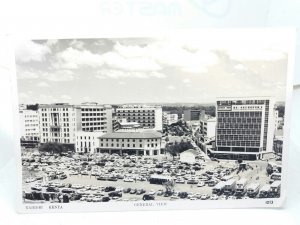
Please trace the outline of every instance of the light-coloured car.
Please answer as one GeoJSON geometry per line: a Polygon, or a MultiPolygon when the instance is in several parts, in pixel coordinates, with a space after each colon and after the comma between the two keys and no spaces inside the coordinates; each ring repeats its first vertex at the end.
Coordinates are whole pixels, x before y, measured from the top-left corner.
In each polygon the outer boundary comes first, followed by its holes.
{"type": "Polygon", "coordinates": [[[197,187],[201,187],[205,186],[205,183],[203,181],[199,181],[197,185],[197,187]]]}
{"type": "Polygon", "coordinates": [[[218,195],[214,194],[215,195],[212,195],[210,199],[213,200],[218,200],[219,196],[218,198],[218,195]]]}
{"type": "Polygon", "coordinates": [[[210,198],[207,194],[203,194],[205,195],[202,195],[200,199],[203,200],[208,200],[210,198]]]}
{"type": "Polygon", "coordinates": [[[150,190],[148,194],[151,195],[155,195],[156,191],[154,190],[150,190]]]}
{"type": "Polygon", "coordinates": [[[129,177],[126,177],[122,180],[125,182],[133,182],[134,180],[133,179],[129,177]]]}

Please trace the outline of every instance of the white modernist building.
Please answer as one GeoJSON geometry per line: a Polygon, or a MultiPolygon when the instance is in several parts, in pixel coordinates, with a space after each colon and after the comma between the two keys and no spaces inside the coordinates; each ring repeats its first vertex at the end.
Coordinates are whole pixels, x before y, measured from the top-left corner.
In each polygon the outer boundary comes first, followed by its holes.
{"type": "Polygon", "coordinates": [[[81,122],[80,113],[81,113],[80,109],[68,104],[61,104],[57,103],[59,104],[54,104],[40,105],[38,111],[39,115],[40,135],[40,143],[53,142],[67,144],[75,144],[75,139],[76,141],[75,135],[76,131],[81,130],[81,122]]]}
{"type": "Polygon", "coordinates": [[[125,105],[121,107],[116,109],[116,117],[119,119],[126,119],[127,122],[136,122],[140,124],[143,128],[153,129],[157,131],[162,131],[162,108],[159,106],[151,106],[131,105],[125,105]]]}
{"type": "Polygon", "coordinates": [[[93,131],[112,132],[112,125],[113,127],[112,118],[112,107],[108,105],[100,105],[97,103],[84,103],[78,106],[77,106],[81,111],[81,123],[82,121],[81,127],[82,131],[93,132],[93,131]]]}
{"type": "Polygon", "coordinates": [[[111,106],[107,106],[99,105],[96,103],[84,103],[80,105],[72,105],[60,103],[54,104],[40,105],[38,111],[39,118],[40,138],[40,143],[53,142],[67,144],[76,144],[76,132],[82,131],[85,132],[91,132],[98,131],[106,133],[107,132],[112,132],[112,110],[111,106]]]}
{"type": "Polygon", "coordinates": [[[200,138],[199,143],[201,148],[205,153],[207,149],[207,147],[211,147],[213,141],[215,141],[216,125],[216,119],[217,118],[206,115],[200,119],[200,125],[199,129],[200,133],[200,138]]]}
{"type": "Polygon", "coordinates": [[[162,154],[161,150],[161,146],[162,134],[156,131],[145,131],[143,132],[125,132],[107,133],[103,135],[99,138],[99,149],[96,151],[99,153],[114,153],[121,154],[128,153],[126,154],[145,155],[157,155],[162,154]]]}
{"type": "Polygon", "coordinates": [[[40,136],[39,129],[39,120],[38,111],[34,110],[31,110],[23,109],[19,111],[20,132],[20,138],[27,141],[38,141],[40,136]]]}
{"type": "Polygon", "coordinates": [[[216,137],[216,148],[210,152],[216,157],[223,158],[237,159],[239,158],[248,159],[252,159],[252,160],[261,158],[265,153],[269,153],[273,151],[274,123],[274,100],[270,97],[251,97],[247,98],[221,98],[217,100],[216,113],[217,118],[216,137]]]}
{"type": "Polygon", "coordinates": [[[178,114],[176,114],[168,112],[163,112],[163,124],[170,125],[177,122],[178,120],[178,114]]]}
{"type": "Polygon", "coordinates": [[[278,130],[283,128],[284,121],[283,117],[279,117],[279,111],[277,110],[275,110],[274,113],[275,126],[275,130],[278,130]]]}
{"type": "Polygon", "coordinates": [[[96,152],[96,150],[100,147],[99,144],[99,138],[105,133],[97,131],[91,132],[81,131],[79,131],[75,133],[76,138],[75,147],[75,151],[78,153],[88,153],[92,154],[96,152]]]}

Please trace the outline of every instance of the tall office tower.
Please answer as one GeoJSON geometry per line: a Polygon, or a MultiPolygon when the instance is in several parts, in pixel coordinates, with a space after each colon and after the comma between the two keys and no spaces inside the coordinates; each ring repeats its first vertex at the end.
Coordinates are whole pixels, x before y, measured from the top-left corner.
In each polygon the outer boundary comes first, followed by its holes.
{"type": "Polygon", "coordinates": [[[126,119],[128,123],[129,122],[136,122],[140,124],[142,128],[147,128],[152,129],[158,131],[162,131],[162,108],[159,106],[149,106],[125,105],[120,108],[116,108],[116,115],[118,119],[126,119]]]}
{"type": "Polygon", "coordinates": [[[268,97],[250,97],[248,98],[221,98],[217,100],[216,113],[217,118],[216,137],[216,147],[214,151],[211,152],[218,158],[245,159],[251,159],[253,160],[262,158],[265,153],[272,152],[274,129],[274,103],[272,98],[268,97]]]}
{"type": "Polygon", "coordinates": [[[38,110],[39,114],[40,136],[40,143],[53,142],[67,144],[74,144],[76,139],[75,134],[76,131],[81,130],[81,116],[80,111],[81,109],[68,104],[64,104],[56,103],[58,104],[40,105],[38,110]]]}

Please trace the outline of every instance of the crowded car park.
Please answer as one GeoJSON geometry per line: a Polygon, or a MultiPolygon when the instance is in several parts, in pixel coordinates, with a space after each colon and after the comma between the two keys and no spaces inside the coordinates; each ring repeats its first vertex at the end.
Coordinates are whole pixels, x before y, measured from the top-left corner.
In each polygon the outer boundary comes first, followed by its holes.
{"type": "Polygon", "coordinates": [[[129,155],[125,154],[121,156],[117,154],[100,153],[92,155],[67,154],[62,156],[57,154],[41,153],[37,151],[28,151],[22,153],[23,177],[23,193],[24,201],[59,202],[68,202],[72,201],[83,202],[135,201],[161,200],[235,200],[239,199],[280,197],[280,173],[276,171],[268,176],[266,172],[267,162],[261,161],[246,162],[250,165],[247,170],[240,172],[238,162],[231,160],[214,161],[200,155],[193,164],[182,162],[177,158],[172,158],[165,156],[156,157],[129,155]]]}

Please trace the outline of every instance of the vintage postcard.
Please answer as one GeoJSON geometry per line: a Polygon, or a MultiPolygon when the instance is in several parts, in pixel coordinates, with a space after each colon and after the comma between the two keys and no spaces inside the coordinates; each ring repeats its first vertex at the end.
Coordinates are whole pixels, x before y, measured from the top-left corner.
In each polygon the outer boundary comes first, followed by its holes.
{"type": "Polygon", "coordinates": [[[18,165],[18,211],[25,213],[50,212],[66,212],[185,209],[212,208],[281,207],[286,197],[288,134],[292,79],[294,33],[287,29],[223,29],[217,30],[177,31],[145,35],[105,35],[96,38],[44,39],[21,40],[16,42],[16,78],[18,105],[16,112],[16,142],[18,165]]]}

